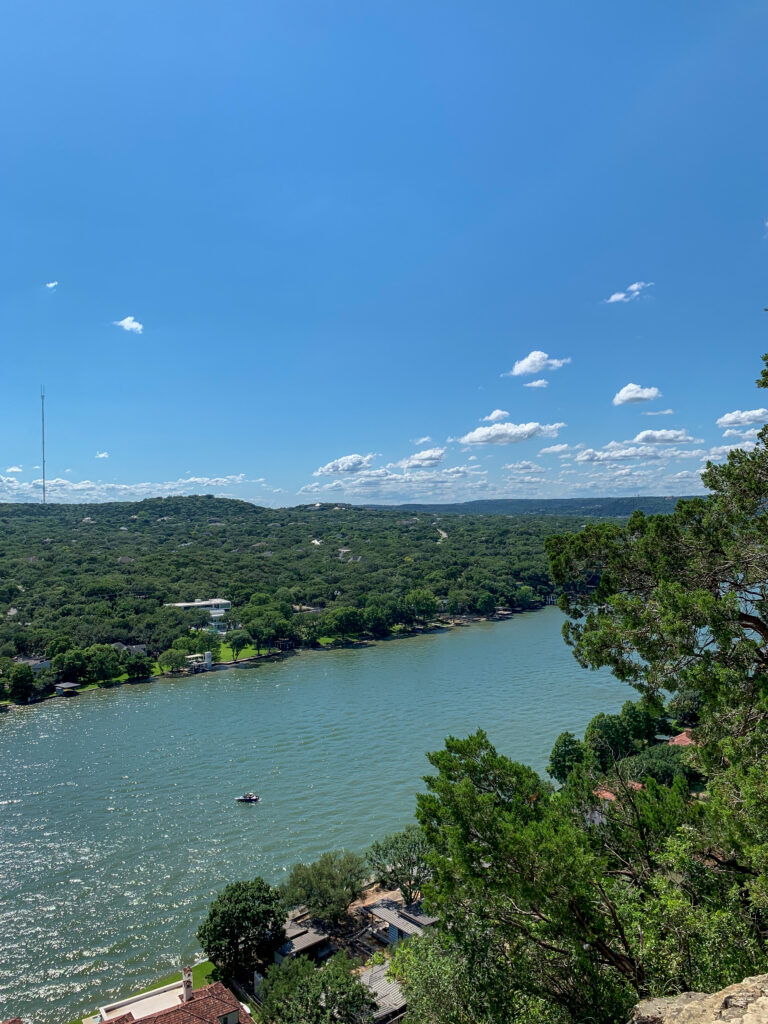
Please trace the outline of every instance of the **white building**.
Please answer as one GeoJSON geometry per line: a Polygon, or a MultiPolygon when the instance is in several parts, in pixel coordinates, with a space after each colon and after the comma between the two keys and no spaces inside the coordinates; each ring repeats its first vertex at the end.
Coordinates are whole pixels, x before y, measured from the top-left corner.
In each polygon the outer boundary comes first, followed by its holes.
{"type": "Polygon", "coordinates": [[[198,599],[192,602],[181,602],[167,603],[165,607],[174,607],[186,610],[194,610],[198,609],[207,611],[210,616],[212,626],[221,633],[225,631],[223,620],[227,614],[231,609],[231,601],[220,598],[212,598],[214,599],[202,600],[198,599]]]}

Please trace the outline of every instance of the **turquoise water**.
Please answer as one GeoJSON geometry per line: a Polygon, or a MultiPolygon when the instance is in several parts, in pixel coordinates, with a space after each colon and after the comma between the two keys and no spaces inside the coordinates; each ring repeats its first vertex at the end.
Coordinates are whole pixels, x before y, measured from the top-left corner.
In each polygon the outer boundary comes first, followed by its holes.
{"type": "Polygon", "coordinates": [[[412,819],[415,795],[428,768],[424,751],[438,749],[448,734],[465,735],[482,726],[500,751],[543,771],[554,738],[565,728],[580,732],[595,712],[616,709],[632,692],[605,674],[581,670],[560,638],[561,612],[549,608],[497,624],[485,624],[362,648],[309,653],[252,668],[226,670],[199,677],[95,691],[0,715],[0,950],[0,1018],[21,1015],[43,1024],[61,1024],[176,968],[197,950],[194,934],[212,896],[228,882],[258,874],[279,882],[293,863],[341,846],[358,849],[412,819]],[[234,796],[249,788],[262,793],[262,804],[251,806],[234,804],[234,796]]]}

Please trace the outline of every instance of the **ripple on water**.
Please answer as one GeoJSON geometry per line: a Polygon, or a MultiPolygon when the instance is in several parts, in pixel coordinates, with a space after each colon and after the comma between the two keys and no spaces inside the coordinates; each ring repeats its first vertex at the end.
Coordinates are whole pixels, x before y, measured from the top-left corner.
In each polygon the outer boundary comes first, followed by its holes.
{"type": "Polygon", "coordinates": [[[561,613],[548,609],[510,621],[361,650],[308,654],[249,670],[227,671],[196,679],[98,691],[1,716],[0,741],[4,768],[0,788],[0,1017],[27,1015],[40,1024],[56,1024],[163,975],[196,952],[194,933],[213,894],[230,881],[259,873],[272,881],[282,880],[291,864],[340,846],[358,849],[409,820],[427,766],[424,751],[441,747],[444,737],[485,727],[499,749],[542,770],[554,737],[566,727],[578,732],[597,711],[619,707],[628,694],[606,674],[580,671],[559,636],[561,613]],[[234,804],[234,795],[251,787],[261,791],[263,802],[251,808],[234,804]]]}

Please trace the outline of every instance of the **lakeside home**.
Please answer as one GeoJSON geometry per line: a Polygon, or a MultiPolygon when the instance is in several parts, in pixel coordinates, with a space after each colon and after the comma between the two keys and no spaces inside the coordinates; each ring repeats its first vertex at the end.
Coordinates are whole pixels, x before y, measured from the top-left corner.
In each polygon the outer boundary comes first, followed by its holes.
{"type": "Polygon", "coordinates": [[[198,989],[193,989],[192,968],[184,967],[180,981],[100,1007],[97,1014],[83,1019],[83,1024],[135,1024],[140,1021],[144,1024],[253,1024],[249,1009],[221,982],[215,982],[198,989]]]}
{"type": "Polygon", "coordinates": [[[174,602],[166,603],[164,607],[173,607],[185,610],[206,610],[209,614],[211,621],[211,627],[220,632],[227,632],[223,620],[232,607],[231,601],[221,598],[214,598],[205,600],[197,599],[191,602],[174,602]]]}

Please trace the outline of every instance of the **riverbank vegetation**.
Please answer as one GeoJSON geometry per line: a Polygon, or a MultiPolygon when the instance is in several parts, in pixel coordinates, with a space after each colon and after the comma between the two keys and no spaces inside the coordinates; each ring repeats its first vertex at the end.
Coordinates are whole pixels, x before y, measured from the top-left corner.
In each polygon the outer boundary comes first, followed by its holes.
{"type": "MultiPolygon", "coordinates": [[[[710,496],[682,502],[667,516],[634,514],[626,525],[603,522],[546,540],[553,578],[569,619],[563,632],[579,663],[590,668],[607,666],[637,693],[617,714],[596,715],[581,738],[564,732],[554,744],[548,770],[559,787],[494,749],[482,730],[464,739],[448,737],[444,749],[428,754],[432,770],[415,808],[426,874],[417,882],[426,907],[440,918],[438,927],[396,946],[389,969],[408,999],[408,1019],[421,1024],[613,1024],[627,1019],[631,1006],[641,998],[690,990],[713,991],[768,968],[768,430],[764,428],[753,451],[733,450],[724,465],[709,465],[704,475],[710,496]]],[[[398,843],[389,843],[390,854],[375,851],[374,860],[386,870],[400,858],[398,843]]],[[[274,977],[289,987],[288,973],[273,966],[274,977]]],[[[768,388],[768,357],[759,384],[768,388]]]]}
{"type": "Polygon", "coordinates": [[[272,510],[233,500],[199,496],[97,505],[1,505],[0,514],[0,696],[23,703],[51,691],[54,678],[86,683],[133,679],[152,671],[139,655],[116,655],[110,645],[142,646],[151,663],[158,659],[173,672],[183,667],[180,656],[212,650],[214,660],[233,661],[285,646],[313,646],[368,637],[381,638],[426,625],[435,616],[490,615],[498,606],[518,610],[540,606],[554,592],[543,544],[548,536],[582,527],[590,515],[453,515],[443,523],[436,514],[324,505],[272,510]],[[171,607],[172,603],[224,596],[233,606],[222,625],[228,630],[223,645],[205,609],[171,607]],[[14,657],[43,656],[54,661],[50,673],[11,678],[14,657]]]}

